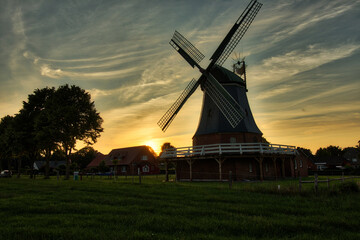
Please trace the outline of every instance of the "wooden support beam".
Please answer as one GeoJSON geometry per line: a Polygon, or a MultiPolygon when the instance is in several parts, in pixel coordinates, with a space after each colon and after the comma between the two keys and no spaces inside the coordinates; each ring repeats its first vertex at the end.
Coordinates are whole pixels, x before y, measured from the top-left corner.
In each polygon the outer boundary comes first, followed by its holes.
{"type": "Polygon", "coordinates": [[[173,163],[175,170],[175,181],[178,181],[177,174],[177,163],[175,162],[173,163]]]}
{"type": "Polygon", "coordinates": [[[282,177],[285,178],[285,158],[283,157],[281,158],[282,162],[282,177]]]}
{"type": "Polygon", "coordinates": [[[273,163],[275,173],[275,177],[276,181],[278,177],[277,174],[277,170],[276,161],[276,157],[272,157],[273,163]]]}
{"type": "Polygon", "coordinates": [[[216,161],[219,165],[219,181],[222,181],[222,163],[223,163],[225,159],[220,158],[218,159],[215,158],[216,161]]]}
{"type": "Polygon", "coordinates": [[[189,165],[189,172],[190,170],[189,175],[189,179],[191,183],[192,181],[192,165],[194,161],[191,159],[187,159],[189,160],[186,160],[189,165]]]}
{"type": "Polygon", "coordinates": [[[255,158],[258,162],[259,163],[260,177],[260,181],[263,181],[263,157],[255,157],[255,158]]]}

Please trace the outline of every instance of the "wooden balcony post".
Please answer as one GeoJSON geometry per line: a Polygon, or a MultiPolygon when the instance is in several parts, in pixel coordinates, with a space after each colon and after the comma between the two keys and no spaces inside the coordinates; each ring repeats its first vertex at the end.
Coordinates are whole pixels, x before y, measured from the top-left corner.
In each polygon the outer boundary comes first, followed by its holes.
{"type": "Polygon", "coordinates": [[[272,157],[274,168],[275,173],[275,177],[276,181],[278,176],[277,175],[276,157],[272,157]]]}
{"type": "Polygon", "coordinates": [[[187,162],[189,165],[189,171],[190,169],[189,175],[189,179],[191,183],[192,181],[192,166],[193,162],[192,159],[188,159],[190,160],[187,160],[187,162]]]}
{"type": "Polygon", "coordinates": [[[260,181],[263,181],[263,166],[262,165],[263,161],[263,157],[257,157],[255,158],[259,163],[260,177],[260,181]]]}
{"type": "Polygon", "coordinates": [[[219,165],[219,181],[222,181],[222,164],[224,161],[224,160],[220,158],[221,159],[215,159],[219,165]]]}

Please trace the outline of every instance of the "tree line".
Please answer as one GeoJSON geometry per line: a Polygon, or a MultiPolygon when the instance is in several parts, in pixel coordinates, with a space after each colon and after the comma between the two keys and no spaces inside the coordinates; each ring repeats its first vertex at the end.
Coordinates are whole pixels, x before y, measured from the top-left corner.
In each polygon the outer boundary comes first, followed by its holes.
{"type": "Polygon", "coordinates": [[[18,176],[20,176],[22,161],[27,160],[30,164],[31,170],[31,176],[33,176],[33,169],[34,161],[43,159],[46,163],[45,168],[45,178],[49,178],[49,163],[51,159],[60,154],[66,159],[66,175],[65,179],[69,179],[71,160],[71,156],[78,141],[82,141],[88,145],[94,144],[97,140],[103,130],[101,126],[103,121],[96,109],[89,93],[79,87],[74,85],[70,86],[66,84],[55,89],[54,87],[48,88],[36,89],[33,93],[28,95],[27,101],[23,101],[22,107],[16,115],[12,116],[7,115],[0,120],[0,169],[6,163],[9,167],[15,160],[18,170],[18,176]]]}
{"type": "MultiPolygon", "coordinates": [[[[303,148],[299,148],[305,155],[319,159],[330,157],[339,157],[343,156],[345,152],[349,149],[354,148],[352,147],[350,147],[342,148],[338,146],[330,145],[326,147],[321,147],[318,149],[317,150],[315,154],[314,155],[310,149],[303,148]]],[[[360,151],[360,147],[359,146],[355,146],[355,148],[359,149],[360,151]]]]}

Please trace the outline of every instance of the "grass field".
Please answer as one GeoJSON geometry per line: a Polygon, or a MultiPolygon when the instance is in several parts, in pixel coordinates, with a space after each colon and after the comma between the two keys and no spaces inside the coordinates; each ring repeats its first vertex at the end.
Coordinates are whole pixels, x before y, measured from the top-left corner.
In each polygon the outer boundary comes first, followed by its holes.
{"type": "Polygon", "coordinates": [[[328,190],[325,184],[321,185],[318,194],[314,193],[312,184],[304,185],[302,194],[297,193],[297,180],[291,180],[272,182],[234,183],[233,188],[229,189],[228,183],[215,183],[163,182],[164,176],[158,177],[144,177],[142,184],[132,183],[132,178],[120,178],[116,181],[105,178],[91,180],[85,177],[82,181],[46,180],[39,178],[33,181],[26,177],[7,179],[0,179],[0,239],[289,239],[360,239],[360,193],[352,192],[341,193],[338,189],[340,183],[333,183],[328,190]],[[278,192],[278,184],[281,188],[278,192]]]}

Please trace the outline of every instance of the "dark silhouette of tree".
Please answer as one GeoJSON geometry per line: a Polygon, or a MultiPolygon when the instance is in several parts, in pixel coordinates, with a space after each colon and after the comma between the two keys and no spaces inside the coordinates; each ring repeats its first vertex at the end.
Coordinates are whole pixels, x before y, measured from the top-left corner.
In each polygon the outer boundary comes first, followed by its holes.
{"type": "Polygon", "coordinates": [[[89,145],[95,143],[103,129],[101,125],[103,121],[96,109],[94,104],[91,100],[91,95],[84,90],[76,86],[71,86],[65,85],[59,87],[55,92],[53,97],[49,100],[47,104],[46,118],[52,125],[53,130],[56,132],[56,141],[64,152],[66,157],[66,179],[69,179],[71,160],[70,156],[75,147],[77,140],[83,141],[89,145]]]}
{"type": "Polygon", "coordinates": [[[14,117],[8,115],[4,117],[3,117],[0,122],[0,169],[2,170],[6,163],[9,170],[11,169],[10,162],[12,157],[11,144],[13,143],[13,139],[11,131],[13,122],[14,121],[14,117]]]}
{"type": "Polygon", "coordinates": [[[167,149],[175,148],[173,145],[172,146],[170,142],[165,142],[161,147],[161,152],[162,152],[167,149]]]}
{"type": "Polygon", "coordinates": [[[103,160],[99,163],[98,170],[102,173],[104,173],[109,170],[108,166],[106,166],[106,164],[104,160],[103,160]]]}
{"type": "Polygon", "coordinates": [[[81,170],[85,169],[87,166],[96,156],[97,151],[92,147],[91,146],[87,146],[72,154],[71,157],[72,162],[78,163],[77,164],[81,170]]]}
{"type": "Polygon", "coordinates": [[[325,148],[319,148],[316,153],[315,156],[318,158],[324,158],[334,156],[342,156],[343,154],[343,150],[338,146],[333,146],[331,145],[325,148]]]}
{"type": "Polygon", "coordinates": [[[69,174],[71,162],[70,156],[75,147],[77,141],[83,141],[89,145],[95,143],[103,129],[101,125],[103,121],[99,114],[96,110],[89,93],[79,87],[64,85],[55,90],[55,88],[50,88],[36,89],[33,94],[28,95],[28,100],[23,102],[23,107],[15,117],[7,116],[1,120],[0,135],[0,149],[4,149],[1,154],[2,159],[6,157],[10,160],[9,153],[13,157],[19,159],[18,165],[19,171],[21,168],[21,157],[28,156],[31,160],[31,169],[38,155],[42,155],[45,159],[46,163],[45,172],[45,178],[49,177],[49,162],[54,151],[60,150],[64,153],[66,160],[66,179],[69,179],[69,174]]]}
{"type": "Polygon", "coordinates": [[[24,122],[28,122],[24,126],[24,132],[25,130],[24,138],[24,142],[26,142],[26,146],[28,155],[31,160],[31,176],[33,176],[33,164],[40,154],[45,158],[45,178],[49,178],[49,162],[53,152],[57,149],[56,136],[56,132],[53,127],[53,123],[49,121],[46,114],[48,102],[53,96],[55,92],[55,88],[50,88],[46,87],[46,88],[34,90],[33,94],[28,95],[28,101],[23,101],[23,107],[20,111],[19,115],[20,115],[24,122]]]}

